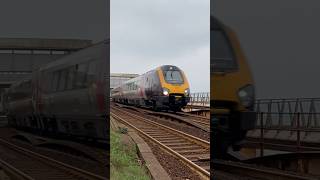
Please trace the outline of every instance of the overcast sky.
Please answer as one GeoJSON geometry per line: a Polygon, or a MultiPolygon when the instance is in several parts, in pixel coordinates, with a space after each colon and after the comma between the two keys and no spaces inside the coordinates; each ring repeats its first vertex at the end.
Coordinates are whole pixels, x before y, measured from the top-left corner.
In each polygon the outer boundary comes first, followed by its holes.
{"type": "Polygon", "coordinates": [[[147,0],[115,0],[111,2],[111,73],[135,73],[142,74],[161,65],[169,64],[178,66],[185,72],[189,81],[192,92],[209,92],[210,88],[210,51],[210,23],[209,19],[210,11],[209,0],[147,0]]]}
{"type": "Polygon", "coordinates": [[[20,0],[2,0],[0,8],[0,20],[1,24],[0,33],[0,37],[19,38],[68,38],[89,39],[95,42],[105,39],[107,32],[107,0],[26,0],[28,1],[20,0]]]}
{"type": "Polygon", "coordinates": [[[320,73],[320,48],[319,44],[320,40],[320,25],[319,21],[320,17],[320,1],[316,0],[239,0],[214,0],[212,4],[214,14],[226,24],[232,27],[237,33],[250,63],[254,74],[257,88],[257,97],[320,97],[320,85],[319,81],[320,73]]]}

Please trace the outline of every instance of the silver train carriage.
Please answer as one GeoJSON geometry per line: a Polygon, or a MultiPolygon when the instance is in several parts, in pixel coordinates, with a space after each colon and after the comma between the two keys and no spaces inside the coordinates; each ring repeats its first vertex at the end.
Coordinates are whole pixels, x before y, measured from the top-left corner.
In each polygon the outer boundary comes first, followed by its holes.
{"type": "Polygon", "coordinates": [[[107,126],[107,119],[109,116],[107,106],[109,102],[109,94],[107,91],[107,76],[109,73],[108,63],[109,57],[109,39],[92,46],[61,58],[43,66],[33,72],[31,79],[26,79],[16,83],[11,86],[6,94],[9,124],[15,127],[41,132],[53,133],[71,135],[97,139],[107,139],[108,135],[107,126]]]}

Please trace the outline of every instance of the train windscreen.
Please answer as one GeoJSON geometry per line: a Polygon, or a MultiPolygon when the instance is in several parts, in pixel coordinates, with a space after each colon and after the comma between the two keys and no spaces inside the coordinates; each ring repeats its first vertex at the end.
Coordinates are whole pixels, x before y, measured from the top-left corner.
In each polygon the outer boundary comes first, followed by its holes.
{"type": "Polygon", "coordinates": [[[162,73],[164,73],[164,77],[167,82],[171,84],[183,84],[183,79],[180,71],[176,70],[166,70],[162,73]]]}
{"type": "Polygon", "coordinates": [[[210,47],[211,55],[210,54],[211,58],[210,57],[211,63],[211,72],[220,72],[225,71],[232,70],[236,68],[236,63],[234,55],[229,40],[226,36],[224,32],[220,30],[211,30],[210,41],[212,43],[210,47]]]}

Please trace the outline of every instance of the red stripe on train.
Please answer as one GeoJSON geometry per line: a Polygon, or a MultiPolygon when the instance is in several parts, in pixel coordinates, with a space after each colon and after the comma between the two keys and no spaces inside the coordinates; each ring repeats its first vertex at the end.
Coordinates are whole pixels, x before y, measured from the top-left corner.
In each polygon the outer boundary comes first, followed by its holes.
{"type": "Polygon", "coordinates": [[[105,112],[106,110],[106,101],[105,97],[106,99],[105,91],[106,93],[105,88],[105,83],[101,82],[98,82],[96,83],[97,87],[96,92],[96,96],[98,107],[100,112],[105,112]]]}

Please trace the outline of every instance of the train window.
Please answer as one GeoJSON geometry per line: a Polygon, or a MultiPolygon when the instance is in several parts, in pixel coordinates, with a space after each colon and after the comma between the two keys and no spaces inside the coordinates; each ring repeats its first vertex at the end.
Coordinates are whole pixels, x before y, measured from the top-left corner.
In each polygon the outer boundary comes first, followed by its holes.
{"type": "Polygon", "coordinates": [[[42,90],[41,88],[42,92],[47,93],[48,89],[48,82],[51,82],[47,80],[48,74],[48,73],[41,72],[40,74],[41,74],[39,78],[40,78],[40,82],[42,82],[42,90]]]}
{"type": "Polygon", "coordinates": [[[60,77],[58,90],[61,91],[65,90],[66,84],[66,82],[68,77],[67,74],[68,76],[68,71],[69,70],[65,69],[61,71],[60,77]]]}
{"type": "Polygon", "coordinates": [[[95,74],[97,70],[97,65],[96,61],[91,61],[90,63],[89,61],[89,65],[87,75],[87,83],[89,84],[93,83],[95,79],[96,79],[95,74]]]}
{"type": "Polygon", "coordinates": [[[73,89],[73,84],[76,82],[74,82],[75,80],[76,68],[77,67],[73,66],[69,68],[68,72],[68,76],[66,84],[67,84],[66,89],[68,90],[73,89]]]}
{"type": "Polygon", "coordinates": [[[84,88],[86,87],[86,83],[84,82],[86,82],[87,74],[88,64],[86,63],[82,64],[79,64],[78,67],[76,75],[75,85],[74,83],[75,88],[84,88]]]}
{"type": "Polygon", "coordinates": [[[47,81],[48,87],[48,91],[49,93],[53,91],[53,84],[54,74],[55,73],[51,72],[50,73],[47,80],[48,82],[47,81]]]}
{"type": "Polygon", "coordinates": [[[138,88],[138,84],[137,86],[138,82],[135,82],[134,89],[135,90],[139,89],[138,88]]]}
{"type": "Polygon", "coordinates": [[[213,69],[210,70],[214,71],[220,71],[234,69],[236,68],[236,63],[234,55],[232,49],[232,47],[226,35],[223,31],[219,30],[214,30],[212,31],[211,32],[211,42],[213,43],[211,47],[211,53],[212,57],[210,58],[212,62],[210,63],[211,65],[211,69],[214,65],[214,70],[213,69]]]}
{"type": "Polygon", "coordinates": [[[165,80],[169,83],[176,84],[181,84],[183,83],[183,79],[180,71],[176,70],[165,70],[164,72],[164,76],[165,80]]]}
{"type": "Polygon", "coordinates": [[[56,92],[57,90],[58,85],[60,76],[60,71],[57,71],[53,73],[53,79],[52,83],[51,88],[53,92],[56,92]]]}

